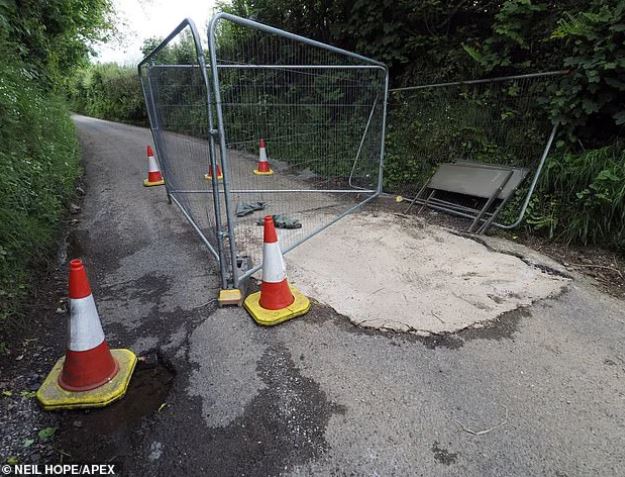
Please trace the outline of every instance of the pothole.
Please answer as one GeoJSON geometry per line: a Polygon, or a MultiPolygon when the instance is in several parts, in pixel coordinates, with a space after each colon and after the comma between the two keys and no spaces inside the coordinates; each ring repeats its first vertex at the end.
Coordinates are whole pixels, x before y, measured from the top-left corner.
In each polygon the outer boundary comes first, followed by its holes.
{"type": "Polygon", "coordinates": [[[162,360],[156,351],[140,355],[125,396],[119,401],[101,409],[78,411],[66,411],[63,416],[69,421],[66,430],[66,438],[76,441],[67,446],[67,448],[76,448],[86,445],[83,440],[95,434],[109,434],[133,428],[144,418],[155,414],[166,400],[174,379],[175,374],[162,360]]]}
{"type": "Polygon", "coordinates": [[[88,231],[70,230],[65,236],[59,247],[57,254],[57,262],[59,266],[62,266],[68,262],[68,260],[75,258],[81,258],[85,256],[85,251],[82,245],[88,238],[88,231]]]}

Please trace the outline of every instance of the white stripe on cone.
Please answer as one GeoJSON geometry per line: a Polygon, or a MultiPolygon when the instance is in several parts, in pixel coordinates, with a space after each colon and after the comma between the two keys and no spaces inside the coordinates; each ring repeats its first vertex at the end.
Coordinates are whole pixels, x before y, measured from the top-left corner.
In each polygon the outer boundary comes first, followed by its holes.
{"type": "Polygon", "coordinates": [[[93,349],[102,343],[105,338],[93,296],[93,295],[78,299],[70,299],[70,308],[71,314],[69,322],[69,336],[68,349],[72,351],[85,351],[93,349]]]}
{"type": "Polygon", "coordinates": [[[259,152],[259,162],[268,162],[266,151],[266,148],[264,147],[260,147],[259,152]]]}
{"type": "Polygon", "coordinates": [[[263,265],[262,282],[277,283],[281,282],[287,278],[286,273],[286,266],[278,242],[272,243],[263,243],[263,265]]]}
{"type": "Polygon", "coordinates": [[[159,172],[159,168],[155,158],[155,157],[151,155],[149,156],[148,157],[148,172],[159,172]]]}

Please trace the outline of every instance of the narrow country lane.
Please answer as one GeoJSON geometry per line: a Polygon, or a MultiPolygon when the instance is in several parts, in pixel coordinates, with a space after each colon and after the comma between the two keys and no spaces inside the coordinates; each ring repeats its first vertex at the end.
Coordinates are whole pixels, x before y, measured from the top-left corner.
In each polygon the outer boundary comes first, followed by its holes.
{"type": "MultiPolygon", "coordinates": [[[[87,192],[78,224],[71,234],[68,255],[84,257],[102,322],[112,347],[126,347],[148,355],[124,400],[102,411],[61,413],[57,445],[79,462],[117,462],[125,475],[191,476],[196,475],[370,475],[529,476],[623,475],[625,467],[625,371],[623,303],[604,295],[577,277],[563,295],[505,315],[491,325],[438,339],[361,330],[323,304],[314,303],[310,315],[271,329],[258,328],[241,308],[216,309],[215,299],[218,282],[214,264],[178,209],[167,202],[164,188],[145,188],[141,185],[146,173],[145,146],[152,141],[149,130],[75,115],[82,149],[87,192]]],[[[62,353],[61,342],[54,353],[62,353]]]]}

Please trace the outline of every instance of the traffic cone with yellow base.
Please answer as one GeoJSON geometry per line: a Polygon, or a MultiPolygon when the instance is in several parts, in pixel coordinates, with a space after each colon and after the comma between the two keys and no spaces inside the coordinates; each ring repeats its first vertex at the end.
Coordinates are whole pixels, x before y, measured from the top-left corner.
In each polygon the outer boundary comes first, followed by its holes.
{"type": "Polygon", "coordinates": [[[263,267],[260,291],[249,295],[244,302],[244,306],[258,324],[268,326],[272,326],[302,315],[310,310],[310,300],[295,288],[289,285],[286,274],[286,267],[279,244],[272,216],[265,216],[264,223],[263,267]]]}
{"type": "Polygon", "coordinates": [[[145,187],[149,187],[162,185],[166,184],[162,176],[157,162],[154,156],[154,153],[151,146],[149,145],[147,146],[148,166],[148,178],[144,180],[143,184],[145,187]]]}
{"type": "Polygon", "coordinates": [[[81,260],[75,259],[70,262],[69,284],[70,317],[68,342],[65,356],[59,359],[35,395],[45,410],[102,407],[108,405],[124,396],[137,361],[135,354],[127,349],[118,349],[110,350],[106,341],[85,270],[81,260]]]}
{"type": "MultiPolygon", "coordinates": [[[[213,169],[212,165],[209,165],[209,171],[208,173],[204,175],[204,177],[207,181],[211,181],[213,176],[213,169]]],[[[222,180],[223,178],[223,173],[218,163],[216,167],[217,173],[217,177],[216,175],[217,180],[222,180]]]]}
{"type": "Polygon", "coordinates": [[[272,175],[273,171],[271,168],[267,158],[266,147],[265,141],[261,138],[259,142],[259,158],[256,169],[252,172],[257,175],[272,175]]]}

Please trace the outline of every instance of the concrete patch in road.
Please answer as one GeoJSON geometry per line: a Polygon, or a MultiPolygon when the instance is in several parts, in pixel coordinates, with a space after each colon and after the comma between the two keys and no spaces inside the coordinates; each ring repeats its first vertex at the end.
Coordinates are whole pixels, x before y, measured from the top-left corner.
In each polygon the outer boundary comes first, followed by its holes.
{"type": "Polygon", "coordinates": [[[569,283],[568,278],[548,273],[508,253],[498,253],[475,241],[449,232],[438,226],[426,225],[417,218],[385,213],[360,213],[346,217],[322,234],[304,243],[286,256],[290,280],[305,293],[331,306],[357,325],[388,330],[416,332],[423,335],[454,332],[490,321],[504,313],[559,294],[569,283]]]}

